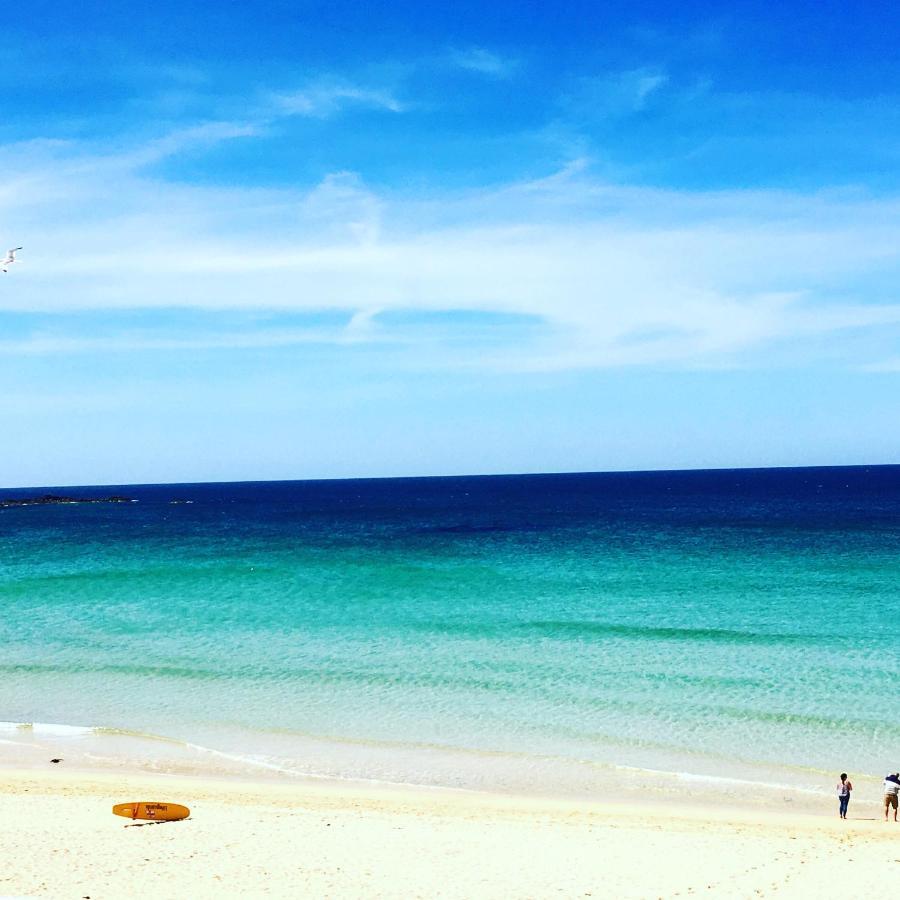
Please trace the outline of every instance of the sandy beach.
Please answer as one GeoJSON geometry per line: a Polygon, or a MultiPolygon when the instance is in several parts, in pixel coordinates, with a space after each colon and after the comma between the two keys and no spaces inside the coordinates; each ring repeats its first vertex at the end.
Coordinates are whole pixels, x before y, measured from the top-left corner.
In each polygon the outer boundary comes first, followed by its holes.
{"type": "Polygon", "coordinates": [[[0,897],[110,898],[135,891],[165,896],[366,897],[603,897],[636,898],[705,895],[719,897],[878,897],[892,894],[892,873],[900,859],[900,827],[877,820],[877,808],[859,803],[847,822],[825,816],[666,805],[560,802],[454,791],[357,787],[328,784],[286,785],[204,780],[166,776],[138,776],[18,770],[0,774],[0,897]],[[187,803],[193,813],[187,821],[136,826],[110,813],[113,803],[141,799],[187,803]]]}

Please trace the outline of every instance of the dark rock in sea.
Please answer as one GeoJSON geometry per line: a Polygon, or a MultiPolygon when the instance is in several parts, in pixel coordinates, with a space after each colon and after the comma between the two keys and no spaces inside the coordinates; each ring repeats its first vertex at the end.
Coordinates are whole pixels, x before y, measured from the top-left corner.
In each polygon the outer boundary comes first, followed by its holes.
{"type": "Polygon", "coordinates": [[[34,497],[0,498],[0,509],[18,507],[45,505],[97,504],[102,503],[129,503],[138,502],[130,498],[118,495],[113,495],[106,497],[100,497],[88,498],[46,494],[34,497]]]}

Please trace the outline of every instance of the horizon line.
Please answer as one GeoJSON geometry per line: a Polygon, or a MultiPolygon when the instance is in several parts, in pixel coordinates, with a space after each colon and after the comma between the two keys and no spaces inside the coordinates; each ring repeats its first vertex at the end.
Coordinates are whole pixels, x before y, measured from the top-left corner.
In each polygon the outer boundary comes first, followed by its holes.
{"type": "Polygon", "coordinates": [[[38,490],[83,488],[142,487],[265,484],[287,484],[317,482],[342,482],[459,479],[520,478],[558,476],[667,474],[719,472],[751,472],[797,470],[850,469],[866,469],[900,467],[900,462],[892,463],[866,463],[810,465],[685,467],[672,469],[659,468],[595,470],[570,470],[535,472],[464,473],[431,475],[399,475],[250,479],[234,479],[203,481],[106,482],[93,484],[81,483],[35,485],[0,486],[0,491],[38,490]]]}

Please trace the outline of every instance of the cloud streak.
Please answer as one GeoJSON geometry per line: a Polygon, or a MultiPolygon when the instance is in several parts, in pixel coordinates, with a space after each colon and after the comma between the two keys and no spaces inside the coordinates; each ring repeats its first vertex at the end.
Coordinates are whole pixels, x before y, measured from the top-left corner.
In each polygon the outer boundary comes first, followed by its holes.
{"type": "Polygon", "coordinates": [[[668,75],[660,69],[644,67],[580,78],[575,87],[564,99],[563,106],[577,118],[622,118],[639,113],[646,109],[652,97],[663,89],[668,83],[668,75]]]}
{"type": "MultiPolygon", "coordinates": [[[[414,348],[423,330],[392,333],[381,314],[395,312],[498,314],[541,322],[525,337],[498,324],[490,355],[454,340],[453,316],[428,331],[429,364],[531,370],[638,365],[762,365],[770,348],[792,341],[801,360],[811,339],[839,353],[841,333],[900,327],[900,303],[863,303],[857,285],[890,283],[900,265],[898,199],[872,200],[864,196],[755,191],[692,192],[613,185],[594,179],[584,164],[572,164],[553,176],[480,191],[436,192],[425,198],[371,189],[354,173],[337,172],[311,188],[195,187],[147,175],[146,164],[197,145],[257,137],[259,125],[208,122],[115,154],[72,143],[41,143],[0,191],[0,223],[7,239],[26,246],[17,272],[0,282],[0,304],[4,310],[53,313],[179,307],[211,310],[342,311],[351,323],[348,332],[314,336],[294,332],[142,339],[130,336],[125,344],[133,349],[288,345],[314,340],[361,343],[392,338],[414,348]]],[[[82,339],[34,335],[0,342],[0,353],[75,352],[100,348],[82,339]]],[[[5,146],[0,161],[18,151],[5,146]]]]}
{"type": "Polygon", "coordinates": [[[503,57],[482,47],[471,47],[466,49],[454,50],[450,55],[450,60],[452,64],[461,69],[487,76],[502,79],[509,78],[519,67],[518,60],[503,57]]]}
{"type": "Polygon", "coordinates": [[[273,95],[273,110],[276,114],[309,116],[319,118],[323,118],[336,114],[345,108],[352,107],[378,109],[396,113],[404,112],[405,107],[390,91],[359,86],[354,84],[324,81],[311,84],[299,90],[273,95]]]}

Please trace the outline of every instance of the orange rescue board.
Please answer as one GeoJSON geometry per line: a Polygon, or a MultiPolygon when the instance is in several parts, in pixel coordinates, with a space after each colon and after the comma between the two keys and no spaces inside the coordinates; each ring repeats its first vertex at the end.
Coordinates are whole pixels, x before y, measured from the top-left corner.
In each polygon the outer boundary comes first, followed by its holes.
{"type": "Polygon", "coordinates": [[[170,803],[148,802],[135,802],[113,805],[112,812],[117,815],[132,819],[164,821],[180,820],[186,818],[190,815],[190,810],[182,805],[170,803]]]}

